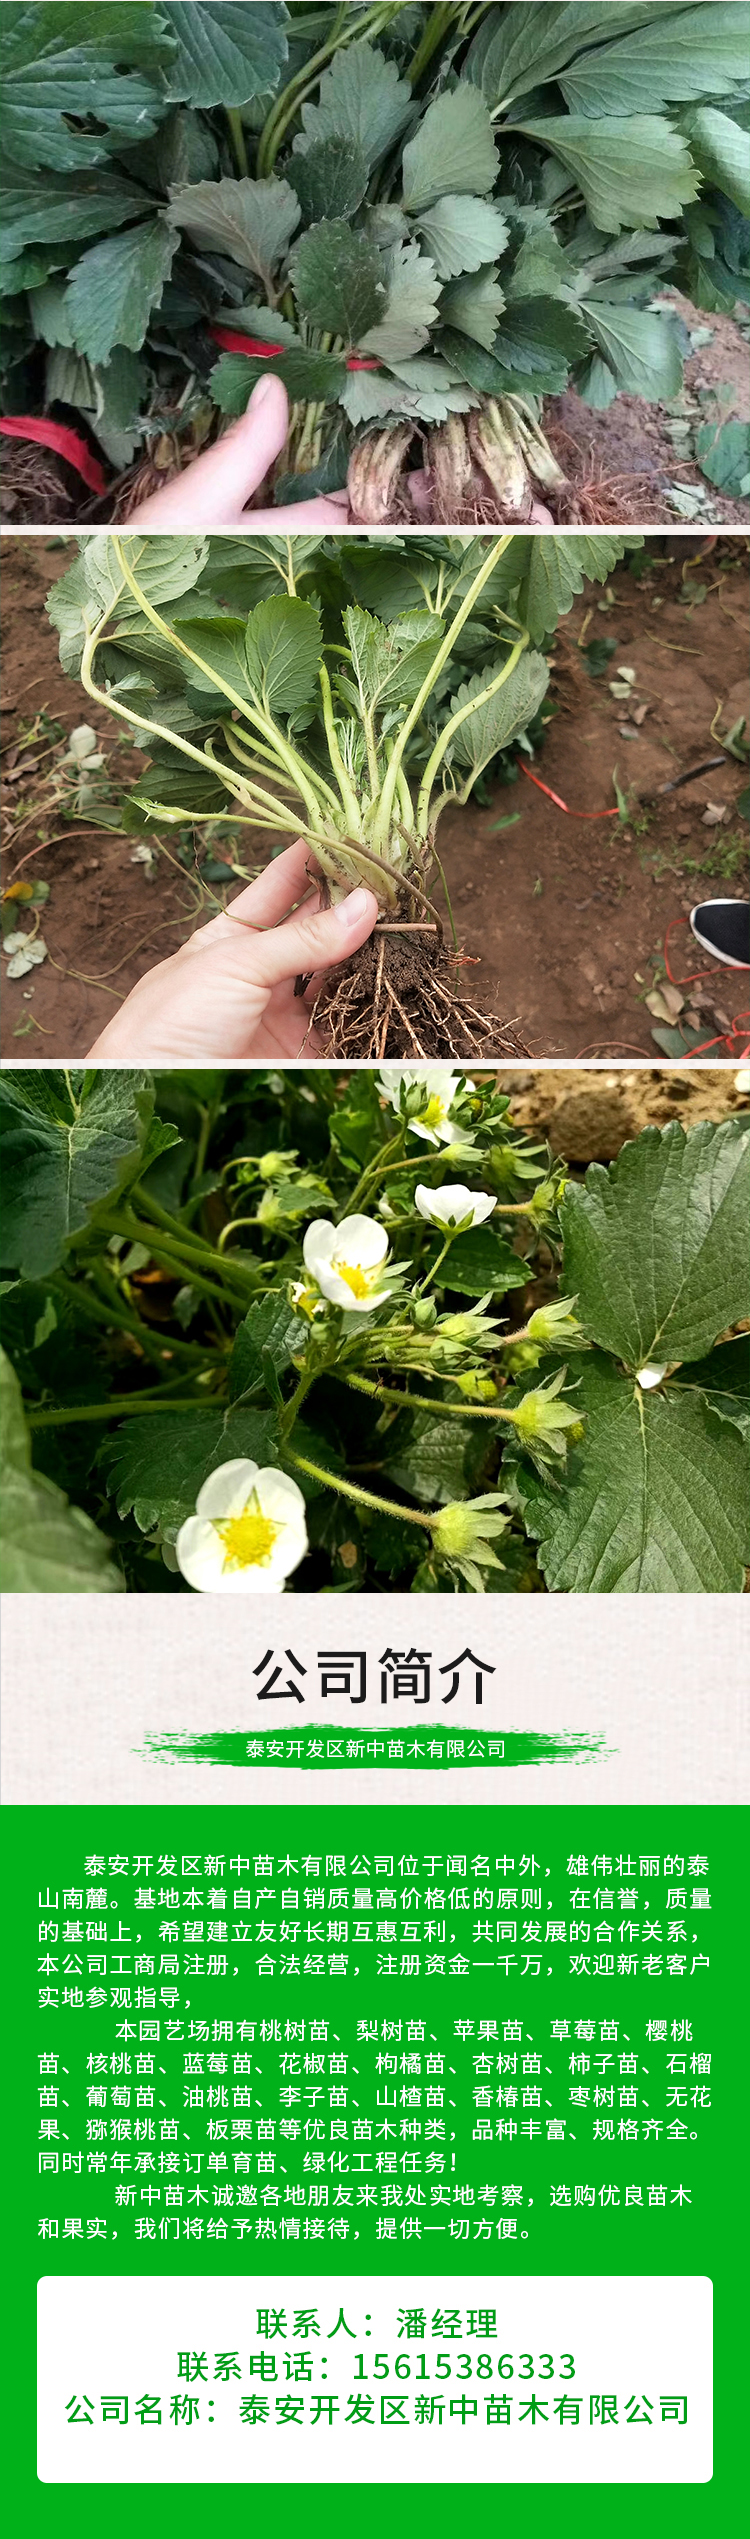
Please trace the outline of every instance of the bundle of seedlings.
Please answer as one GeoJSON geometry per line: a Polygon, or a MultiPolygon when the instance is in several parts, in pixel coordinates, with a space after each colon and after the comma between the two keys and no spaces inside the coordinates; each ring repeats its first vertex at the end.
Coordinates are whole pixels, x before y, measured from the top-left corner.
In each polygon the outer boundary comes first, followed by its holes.
{"type": "Polygon", "coordinates": [[[377,548],[345,539],[208,540],[120,537],[83,539],[79,560],[50,593],[48,611],[59,631],[62,666],[77,673],[88,696],[127,722],[150,757],[149,772],[130,802],[130,820],[224,822],[308,841],[308,871],[327,904],[365,882],[376,894],[380,913],[371,943],[324,982],[312,1018],[335,1057],[518,1054],[520,1045],[502,1021],[479,1012],[462,988],[457,938],[436,841],[445,804],[466,804],[477,780],[505,751],[532,746],[541,729],[550,669],[543,646],[587,575],[601,581],[632,540],[610,536],[536,540],[508,534],[493,541],[457,538],[377,548]],[[446,943],[435,887],[448,910],[452,949],[446,943]]]}
{"type": "Polygon", "coordinates": [[[152,461],[177,422],[187,441],[241,412],[269,362],[287,386],[293,411],[274,494],[282,502],[347,483],[356,516],[369,523],[409,516],[415,469],[436,519],[523,521],[539,493],[560,519],[576,519],[575,498],[539,427],[543,400],[572,385],[593,408],[606,410],[618,392],[667,402],[679,394],[687,336],[662,289],[674,283],[702,308],[731,314],[748,289],[747,71],[745,10],[729,0],[598,0],[598,5],[488,5],[488,0],[436,6],[251,5],[140,0],[132,8],[5,6],[4,411],[82,423],[117,478],[152,461]]]}
{"type": "Polygon", "coordinates": [[[4,1069],[0,1077],[2,1330],[0,1420],[4,1496],[3,1587],[27,1591],[374,1592],[741,1593],[748,1550],[746,1451],[748,1360],[748,1116],[647,1130],[577,1181],[547,1147],[526,1138],[493,1074],[401,1065],[372,1070],[127,1071],[4,1069]]]}

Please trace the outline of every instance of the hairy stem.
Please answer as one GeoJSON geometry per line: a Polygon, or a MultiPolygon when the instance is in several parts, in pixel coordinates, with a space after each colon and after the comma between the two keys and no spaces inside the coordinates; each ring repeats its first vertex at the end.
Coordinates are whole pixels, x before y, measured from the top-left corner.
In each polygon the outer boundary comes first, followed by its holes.
{"type": "Polygon", "coordinates": [[[290,1449],[287,1458],[310,1477],[319,1481],[325,1486],[361,1505],[400,1520],[415,1524],[428,1531],[432,1529],[438,1511],[422,1514],[379,1496],[335,1474],[331,1473],[290,1449]]]}
{"type": "Polygon", "coordinates": [[[80,1405],[26,1413],[28,1427],[33,1430],[84,1422],[99,1422],[114,1417],[148,1415],[155,1412],[192,1412],[206,1407],[207,1396],[176,1398],[153,1394],[113,1396],[106,1403],[80,1405]]]}
{"type": "Polygon", "coordinates": [[[397,737],[383,787],[376,826],[379,838],[385,839],[389,832],[398,774],[407,742],[465,623],[469,616],[481,591],[510,542],[512,533],[508,533],[493,542],[483,563],[475,577],[440,646],[429,671],[397,737]]]}
{"type": "Polygon", "coordinates": [[[144,614],[157,631],[210,679],[212,685],[251,723],[256,723],[265,739],[271,742],[278,760],[293,776],[314,822],[320,819],[320,802],[308,771],[294,749],[268,712],[263,712],[218,676],[211,664],[190,648],[152,605],[142,590],[125,555],[123,541],[115,535],[113,544],[122,573],[144,614]]]}
{"type": "Polygon", "coordinates": [[[493,1421],[500,1419],[511,1421],[515,1418],[514,1412],[496,1405],[489,1406],[449,1403],[416,1393],[400,1392],[396,1389],[351,1373],[345,1374],[335,1367],[328,1371],[337,1379],[374,1399],[397,1405],[402,1409],[425,1409],[439,1416],[467,1417],[493,1421]]]}
{"type": "Polygon", "coordinates": [[[529,634],[525,631],[510,653],[501,671],[481,692],[481,698],[475,697],[456,711],[445,724],[439,735],[427,764],[421,784],[417,809],[417,833],[420,838],[426,837],[429,817],[429,805],[432,788],[440,762],[456,731],[476,711],[479,704],[490,700],[509,679],[529,641],[529,634]]]}

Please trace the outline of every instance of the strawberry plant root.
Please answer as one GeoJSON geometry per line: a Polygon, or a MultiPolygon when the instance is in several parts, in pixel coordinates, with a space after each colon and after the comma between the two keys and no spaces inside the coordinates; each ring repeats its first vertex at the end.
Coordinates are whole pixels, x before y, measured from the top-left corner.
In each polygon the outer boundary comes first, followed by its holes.
{"type": "Polygon", "coordinates": [[[336,1060],[446,1057],[477,1060],[487,1055],[528,1056],[529,1052],[510,1024],[503,1024],[493,1014],[480,1011],[460,990],[457,957],[425,929],[404,933],[382,929],[344,965],[328,976],[313,1008],[312,1020],[328,1056],[336,1060]]]}

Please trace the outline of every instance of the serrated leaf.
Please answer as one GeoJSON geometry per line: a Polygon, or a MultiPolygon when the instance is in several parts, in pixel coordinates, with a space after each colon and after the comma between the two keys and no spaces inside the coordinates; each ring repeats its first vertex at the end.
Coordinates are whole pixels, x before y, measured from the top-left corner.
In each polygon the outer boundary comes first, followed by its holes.
{"type": "Polygon", "coordinates": [[[344,220],[320,220],[298,243],[291,260],[291,279],[297,303],[310,322],[341,336],[348,347],[358,344],[361,336],[384,316],[387,296],[384,261],[379,251],[362,235],[352,231],[344,220]]]}
{"type": "Polygon", "coordinates": [[[255,273],[270,292],[275,271],[285,254],[300,218],[300,205],[290,185],[280,178],[261,180],[224,178],[219,181],[173,189],[165,218],[175,227],[186,230],[194,245],[230,258],[243,269],[255,273]]]}
{"type": "Polygon", "coordinates": [[[678,395],[682,384],[683,364],[676,329],[657,314],[599,300],[581,303],[587,325],[619,389],[648,401],[661,402],[678,395]]]}
{"type": "Polygon", "coordinates": [[[414,214],[425,210],[440,196],[466,194],[473,197],[491,192],[497,176],[498,160],[489,112],[478,90],[463,80],[452,91],[444,91],[427,108],[414,138],[407,143],[403,156],[403,199],[406,210],[414,214]]]}
{"type": "MultiPolygon", "coordinates": [[[[291,400],[334,404],[340,395],[347,376],[344,362],[338,356],[302,349],[288,351],[272,361],[273,374],[283,382],[291,400]]],[[[270,366],[267,357],[254,358],[239,354],[225,354],[210,372],[209,387],[214,400],[222,413],[233,416],[244,413],[253,389],[259,378],[267,376],[270,366]]]]}
{"type": "Polygon", "coordinates": [[[748,1551],[745,1447],[740,1435],[716,1417],[703,1397],[671,1388],[646,1394],[597,1351],[584,1360],[575,1398],[585,1425],[584,1442],[569,1453],[567,1478],[561,1486],[550,1488],[528,1467],[514,1467],[526,1530],[538,1541],[540,1565],[550,1591],[577,1593],[740,1593],[748,1551]]]}
{"type": "Polygon", "coordinates": [[[737,1427],[746,1439],[750,1436],[750,1337],[744,1335],[715,1347],[706,1358],[679,1367],[670,1379],[670,1389],[703,1393],[714,1413],[737,1427]]]}
{"type": "Polygon", "coordinates": [[[489,267],[473,276],[469,275],[460,278],[443,292],[441,303],[441,319],[490,353],[506,300],[494,267],[489,267]]]}
{"type": "Polygon", "coordinates": [[[750,1189],[750,1130],[741,1117],[716,1125],[705,1120],[686,1134],[677,1120],[662,1131],[651,1127],[624,1147],[612,1167],[590,1166],[583,1188],[569,1185],[560,1211],[565,1243],[563,1284],[578,1297],[576,1309],[588,1338],[609,1349],[630,1368],[702,1357],[721,1333],[749,1312],[750,1294],[747,1230],[750,1189]]]}
{"type": "Polygon", "coordinates": [[[363,150],[354,140],[343,134],[332,134],[295,158],[293,165],[294,190],[299,203],[303,224],[307,226],[317,223],[324,217],[341,218],[351,217],[363,201],[367,188],[368,162],[363,150]]]}
{"type": "Polygon", "coordinates": [[[482,265],[491,263],[502,253],[508,242],[508,225],[502,214],[493,204],[484,202],[470,194],[446,194],[440,196],[429,210],[422,213],[417,224],[426,252],[430,256],[441,279],[446,280],[461,274],[476,272],[482,265]]]}
{"type": "Polygon", "coordinates": [[[467,1296],[501,1295],[514,1288],[526,1285],[530,1275],[528,1263],[521,1259],[501,1235],[487,1225],[461,1235],[452,1243],[445,1269],[445,1283],[450,1290],[467,1296]]]}
{"type": "Polygon", "coordinates": [[[301,114],[303,130],[293,143],[293,157],[308,153],[314,146],[332,137],[345,137],[360,149],[370,170],[394,144],[413,114],[413,99],[408,83],[399,77],[396,67],[375,47],[364,41],[342,47],[322,76],[316,102],[303,104],[301,114]]]}
{"type": "Polygon", "coordinates": [[[122,177],[96,170],[69,178],[13,167],[6,161],[4,183],[0,198],[4,256],[9,258],[35,242],[77,241],[103,230],[114,231],[143,212],[148,207],[142,190],[122,177]]]}
{"type": "Polygon", "coordinates": [[[416,359],[412,367],[418,376],[408,381],[400,375],[380,375],[364,372],[346,376],[338,398],[354,427],[380,418],[413,419],[428,422],[442,422],[450,412],[465,412],[478,402],[470,390],[452,382],[450,373],[442,363],[423,361],[420,371],[416,359]]]}
{"type": "Polygon", "coordinates": [[[141,1532],[150,1533],[156,1528],[172,1538],[195,1507],[199,1490],[210,1473],[229,1459],[247,1457],[261,1466],[280,1463],[275,1411],[240,1407],[233,1409],[200,1409],[191,1416],[168,1412],[147,1418],[130,1417],[104,1443],[99,1454],[106,1487],[114,1497],[121,1517],[132,1513],[141,1532]]]}
{"type": "Polygon", "coordinates": [[[315,694],[322,649],[320,626],[316,610],[309,601],[279,595],[260,602],[252,612],[248,621],[246,639],[246,658],[251,691],[271,714],[293,714],[311,702],[315,694]]]}
{"type": "Polygon", "coordinates": [[[178,807],[201,818],[231,808],[231,799],[218,774],[215,779],[206,771],[176,758],[167,762],[164,758],[155,759],[139,778],[137,787],[128,801],[135,809],[143,809],[156,817],[159,805],[171,812],[178,807]]]}
{"type": "Polygon", "coordinates": [[[359,338],[360,351],[377,354],[386,361],[399,362],[420,351],[427,342],[437,314],[439,286],[434,266],[415,244],[402,244],[393,248],[388,265],[387,298],[382,319],[359,338]]]}
{"type": "Polygon", "coordinates": [[[145,339],[151,311],[160,304],[164,284],[170,273],[177,243],[163,217],[102,240],[86,252],[71,273],[66,302],[77,348],[93,362],[106,363],[116,345],[121,344],[137,351],[145,339]]]}
{"type": "Polygon", "coordinates": [[[437,1401],[434,1413],[403,1413],[389,1432],[381,1468],[388,1479],[425,1505],[442,1505],[474,1494],[491,1451],[492,1433],[483,1430],[483,1424],[446,1417],[441,1418],[437,1401]]]}
{"type": "Polygon", "coordinates": [[[503,311],[491,350],[469,341],[448,322],[441,333],[441,345],[454,367],[475,388],[492,396],[509,393],[558,394],[564,389],[572,366],[585,355],[589,342],[582,323],[575,312],[554,299],[539,299],[512,303],[503,311]]]}
{"type": "Polygon", "coordinates": [[[24,6],[3,11],[2,55],[4,140],[19,165],[72,172],[103,160],[117,139],[139,138],[154,130],[164,107],[158,79],[139,66],[146,59],[157,73],[158,60],[168,51],[156,12],[105,4],[98,7],[24,6]]]}
{"type": "Polygon", "coordinates": [[[681,126],[688,140],[692,157],[706,180],[717,187],[746,217],[750,214],[750,161],[747,135],[732,118],[716,109],[704,106],[681,118],[681,126]]]}
{"type": "MultiPolygon", "coordinates": [[[[144,596],[159,610],[194,587],[207,561],[208,542],[200,537],[129,534],[121,537],[122,550],[144,596]]],[[[119,625],[143,620],[141,608],[126,579],[112,537],[93,534],[83,539],[81,558],[85,588],[97,610],[116,610],[119,625]]],[[[71,574],[50,595],[47,608],[53,623],[59,624],[72,582],[71,574]]],[[[153,630],[144,627],[144,651],[153,630]]],[[[156,645],[161,648],[165,639],[156,633],[156,645]]]]}
{"type": "Polygon", "coordinates": [[[525,571],[520,551],[518,561],[522,573],[520,611],[523,623],[528,627],[532,643],[540,643],[546,633],[553,631],[560,616],[566,614],[588,579],[603,583],[629,546],[641,544],[640,538],[627,533],[620,535],[602,533],[561,537],[551,534],[525,541],[525,571]]]}
{"type": "Polygon", "coordinates": [[[239,8],[230,0],[202,0],[198,8],[189,0],[161,0],[160,14],[177,45],[166,71],[165,89],[170,97],[202,108],[243,106],[256,97],[273,93],[287,60],[288,11],[271,0],[253,0],[253,6],[239,8]]]}
{"type": "Polygon", "coordinates": [[[589,122],[583,118],[557,117],[520,124],[518,130],[553,153],[570,173],[583,194],[591,220],[598,229],[617,234],[622,227],[655,229],[660,219],[678,218],[683,205],[696,199],[700,182],[684,139],[662,119],[644,114],[626,119],[612,117],[589,122]]]}
{"type": "Polygon", "coordinates": [[[745,9],[729,0],[710,0],[710,5],[692,5],[677,12],[659,9],[648,12],[650,20],[628,35],[580,54],[558,80],[571,112],[591,117],[647,113],[669,102],[726,93],[747,80],[747,19],[745,9]]]}
{"type": "Polygon", "coordinates": [[[629,27],[647,24],[652,13],[648,4],[622,6],[615,0],[591,0],[589,5],[546,5],[546,0],[536,0],[532,11],[525,0],[488,13],[470,50],[466,73],[480,86],[491,110],[495,110],[552,79],[579,51],[610,34],[614,23],[619,35],[629,27]]]}
{"type": "Polygon", "coordinates": [[[3,1158],[2,1259],[26,1278],[40,1277],[58,1265],[71,1238],[87,1224],[93,1210],[132,1179],[142,1156],[153,1111],[153,1084],[145,1071],[81,1071],[78,1084],[61,1072],[46,1070],[6,1070],[0,1080],[0,1130],[3,1158]]]}
{"type": "Polygon", "coordinates": [[[306,1326],[293,1311],[283,1291],[271,1290],[251,1306],[236,1332],[228,1373],[228,1390],[232,1400],[267,1388],[266,1360],[269,1356],[277,1377],[287,1369],[304,1344],[306,1326]]]}
{"type": "Polygon", "coordinates": [[[227,713],[226,697],[222,697],[222,685],[233,689],[244,699],[250,699],[252,692],[248,676],[246,657],[247,619],[223,614],[213,618],[180,616],[178,630],[181,638],[205,666],[203,671],[192,661],[183,665],[192,693],[203,699],[204,715],[209,715],[212,709],[206,700],[212,699],[214,714],[227,713]]]}
{"type": "Polygon", "coordinates": [[[86,1514],[70,1505],[64,1493],[42,1474],[33,1472],[20,1386],[5,1351],[0,1350],[0,1475],[2,1506],[2,1552],[0,1560],[0,1587],[3,1593],[102,1593],[122,1590],[125,1581],[108,1560],[110,1545],[86,1514]]]}
{"type": "Polygon", "coordinates": [[[451,759],[478,774],[511,740],[527,728],[545,695],[549,680],[549,666],[543,655],[527,651],[521,657],[510,676],[494,696],[486,694],[492,680],[502,666],[501,660],[488,664],[461,687],[451,701],[451,714],[476,699],[475,707],[458,729],[451,744],[451,759]]]}
{"type": "Polygon", "coordinates": [[[394,703],[408,705],[415,699],[439,648],[445,630],[441,619],[431,619],[431,631],[425,636],[426,611],[417,610],[385,626],[358,606],[344,610],[344,624],[363,713],[370,712],[378,714],[394,703]]]}
{"type": "Polygon", "coordinates": [[[51,278],[38,288],[29,292],[29,311],[34,337],[52,347],[72,348],[73,338],[71,323],[66,306],[66,281],[51,278]]]}
{"type": "Polygon", "coordinates": [[[740,496],[747,490],[746,481],[750,468],[750,424],[737,418],[732,418],[720,426],[705,423],[698,428],[695,445],[698,463],[704,475],[723,491],[734,497],[740,496]]]}

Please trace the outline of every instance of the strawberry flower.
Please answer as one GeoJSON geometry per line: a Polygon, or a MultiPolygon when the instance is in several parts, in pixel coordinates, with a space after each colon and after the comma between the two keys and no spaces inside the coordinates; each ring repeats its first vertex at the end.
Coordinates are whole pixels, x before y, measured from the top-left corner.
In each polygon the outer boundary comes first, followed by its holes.
{"type": "Polygon", "coordinates": [[[250,1459],[238,1458],[226,1461],[211,1474],[198,1493],[195,1513],[181,1526],[176,1543],[177,1563],[188,1584],[196,1590],[238,1593],[283,1591],[286,1580],[303,1559],[308,1549],[304,1498],[296,1482],[276,1467],[260,1468],[250,1459]]]}

